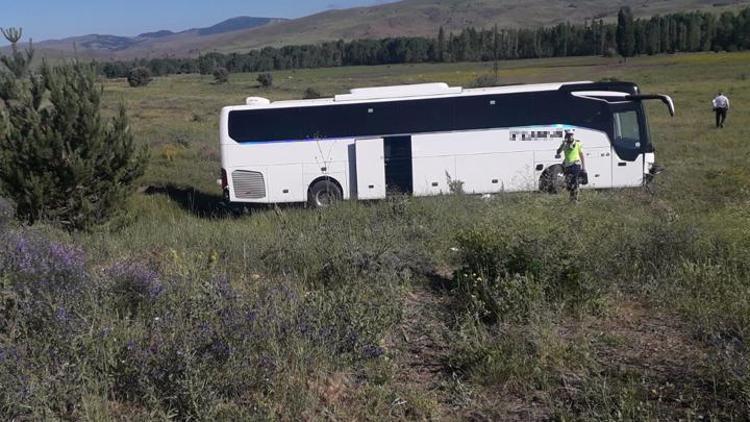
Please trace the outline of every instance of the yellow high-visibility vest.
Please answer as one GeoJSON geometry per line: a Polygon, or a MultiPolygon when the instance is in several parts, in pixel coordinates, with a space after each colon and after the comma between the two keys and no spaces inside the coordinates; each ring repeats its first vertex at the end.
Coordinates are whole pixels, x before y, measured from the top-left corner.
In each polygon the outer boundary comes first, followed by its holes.
{"type": "Polygon", "coordinates": [[[582,149],[582,145],[579,141],[575,140],[572,145],[564,147],[564,165],[571,165],[580,162],[582,149]]]}

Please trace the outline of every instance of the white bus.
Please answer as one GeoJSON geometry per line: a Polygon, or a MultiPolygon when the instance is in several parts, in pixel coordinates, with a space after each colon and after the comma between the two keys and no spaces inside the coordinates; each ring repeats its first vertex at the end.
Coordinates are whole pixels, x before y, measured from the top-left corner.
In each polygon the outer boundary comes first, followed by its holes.
{"type": "Polygon", "coordinates": [[[340,199],[381,199],[394,192],[423,196],[449,193],[451,181],[462,183],[463,192],[481,194],[535,190],[556,191],[563,173],[555,151],[563,140],[565,130],[575,130],[575,136],[583,142],[590,189],[639,186],[654,172],[654,153],[642,100],[659,99],[668,105],[670,113],[674,114],[673,101],[665,95],[641,95],[636,84],[621,82],[572,82],[465,89],[440,83],[354,89],[350,93],[324,99],[272,102],[263,98],[248,97],[247,104],[222,108],[220,135],[224,200],[236,203],[283,203],[306,202],[320,208],[340,199]]]}

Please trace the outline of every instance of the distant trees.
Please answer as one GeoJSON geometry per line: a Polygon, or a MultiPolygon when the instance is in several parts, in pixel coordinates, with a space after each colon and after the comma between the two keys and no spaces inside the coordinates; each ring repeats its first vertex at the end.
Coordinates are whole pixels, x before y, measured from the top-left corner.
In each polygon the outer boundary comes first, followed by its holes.
{"type": "Polygon", "coordinates": [[[148,85],[152,80],[151,71],[146,67],[140,66],[132,69],[128,72],[127,79],[128,82],[131,87],[140,87],[148,85]]]}
{"type": "Polygon", "coordinates": [[[34,54],[32,49],[21,52],[17,45],[21,31],[10,30],[2,32],[11,44],[11,56],[1,57],[4,68],[0,68],[0,191],[16,203],[18,217],[30,223],[43,219],[52,220],[69,229],[81,229],[104,221],[122,206],[131,191],[133,183],[144,171],[147,159],[147,149],[136,147],[123,106],[111,120],[104,119],[101,114],[101,87],[96,84],[95,66],[76,62],[53,67],[44,64],[39,73],[30,72],[29,65],[34,54]]]}
{"type": "Polygon", "coordinates": [[[551,27],[510,29],[495,28],[487,29],[467,28],[462,31],[450,33],[441,27],[435,38],[407,37],[324,42],[316,45],[295,45],[278,48],[268,47],[243,54],[208,53],[192,59],[164,58],[100,64],[100,72],[109,77],[126,77],[131,68],[146,67],[156,76],[174,73],[199,73],[210,76],[219,67],[226,68],[229,73],[246,72],[266,73],[278,70],[344,66],[407,63],[473,61],[497,61],[510,59],[597,55],[630,57],[636,55],[696,51],[732,51],[750,48],[750,8],[735,12],[725,12],[719,16],[706,12],[679,13],[636,20],[629,8],[623,8],[618,14],[618,23],[606,23],[601,20],[593,20],[581,25],[562,23],[551,27]]]}

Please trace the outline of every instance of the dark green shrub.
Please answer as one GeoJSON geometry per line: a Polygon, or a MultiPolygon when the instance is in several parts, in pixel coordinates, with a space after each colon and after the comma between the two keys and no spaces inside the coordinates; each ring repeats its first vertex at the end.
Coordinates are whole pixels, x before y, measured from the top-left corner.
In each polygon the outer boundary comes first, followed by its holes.
{"type": "Polygon", "coordinates": [[[40,74],[24,78],[16,78],[8,73],[0,73],[0,98],[4,106],[0,118],[0,187],[17,205],[17,216],[30,224],[43,218],[52,220],[69,229],[82,229],[105,221],[119,209],[130,194],[135,180],[144,173],[147,157],[147,148],[136,146],[123,105],[109,122],[101,115],[101,87],[97,85],[94,65],[75,63],[55,67],[43,66],[40,74]]]}
{"type": "Polygon", "coordinates": [[[263,88],[268,88],[273,86],[273,75],[270,73],[262,73],[258,75],[257,80],[263,88]]]}
{"type": "Polygon", "coordinates": [[[454,275],[455,288],[463,307],[468,311],[475,320],[493,323],[500,321],[515,321],[520,322],[526,320],[534,309],[543,300],[543,291],[540,284],[533,277],[518,274],[490,279],[475,273],[464,273],[460,272],[454,275]]]}
{"type": "Polygon", "coordinates": [[[303,99],[317,99],[322,97],[322,95],[317,89],[310,87],[305,90],[303,97],[303,99]]]}
{"type": "Polygon", "coordinates": [[[213,72],[214,79],[216,84],[224,84],[229,82],[229,74],[228,70],[224,67],[217,67],[213,72]]]}
{"type": "Polygon", "coordinates": [[[148,68],[144,67],[135,67],[129,71],[127,78],[128,83],[132,87],[140,87],[147,86],[152,80],[151,72],[148,68]]]}
{"type": "Polygon", "coordinates": [[[460,268],[454,273],[455,291],[462,307],[481,320],[492,323],[502,320],[521,320],[527,317],[535,304],[544,301],[565,305],[572,310],[586,309],[590,310],[598,308],[603,291],[603,282],[595,279],[589,271],[591,266],[606,265],[602,262],[592,263],[587,262],[581,246],[574,239],[573,233],[568,229],[536,232],[532,226],[521,234],[490,227],[479,227],[461,232],[457,237],[460,254],[459,260],[460,268]]]}
{"type": "Polygon", "coordinates": [[[496,86],[500,84],[499,78],[492,74],[485,74],[479,76],[471,83],[471,87],[475,88],[490,87],[496,86]]]}

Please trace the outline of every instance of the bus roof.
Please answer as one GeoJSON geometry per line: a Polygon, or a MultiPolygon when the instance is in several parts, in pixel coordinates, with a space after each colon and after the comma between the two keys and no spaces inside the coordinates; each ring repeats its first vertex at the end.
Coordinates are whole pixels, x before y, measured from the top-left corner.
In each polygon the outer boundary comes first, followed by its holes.
{"type": "Polygon", "coordinates": [[[533,84],[523,84],[467,89],[460,87],[451,87],[445,83],[434,83],[390,86],[352,89],[348,94],[342,94],[329,98],[301,100],[287,100],[271,102],[263,98],[249,97],[246,105],[227,107],[234,110],[304,107],[335,104],[372,103],[397,100],[406,100],[483,95],[525,93],[553,91],[564,89],[587,91],[599,90],[622,91],[629,94],[635,84],[622,82],[606,83],[597,83],[589,81],[578,81],[574,82],[564,82],[533,84]]]}

